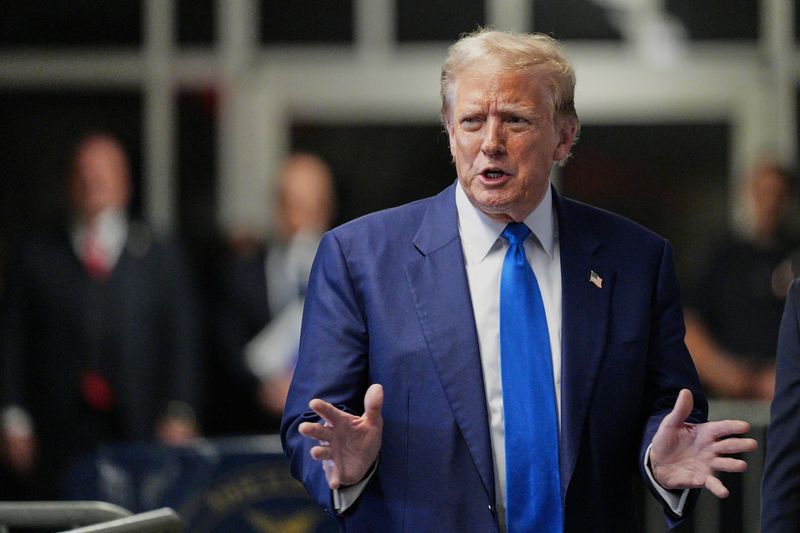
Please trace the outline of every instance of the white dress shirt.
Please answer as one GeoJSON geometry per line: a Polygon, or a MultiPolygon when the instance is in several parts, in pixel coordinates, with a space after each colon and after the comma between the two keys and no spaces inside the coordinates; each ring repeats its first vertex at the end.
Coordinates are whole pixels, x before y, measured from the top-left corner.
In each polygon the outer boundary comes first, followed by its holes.
{"type": "MultiPolygon", "coordinates": [[[[103,251],[109,270],[113,270],[125,247],[129,231],[129,224],[124,212],[113,209],[107,209],[98,215],[94,223],[95,227],[95,237],[98,245],[103,251]]],[[[75,252],[83,261],[84,248],[83,244],[88,232],[87,225],[75,222],[71,231],[71,241],[75,252]]]]}
{"type": "MultiPolygon", "coordinates": [[[[501,272],[508,244],[500,235],[508,223],[492,219],[471,204],[460,184],[456,188],[456,202],[461,240],[479,343],[489,421],[495,477],[498,516],[504,529],[506,485],[504,423],[501,373],[499,316],[501,272]]],[[[542,296],[549,333],[559,424],[561,408],[561,308],[562,302],[560,256],[556,216],[552,202],[552,193],[549,186],[541,203],[523,220],[532,233],[524,242],[526,256],[535,273],[542,296]]]]}

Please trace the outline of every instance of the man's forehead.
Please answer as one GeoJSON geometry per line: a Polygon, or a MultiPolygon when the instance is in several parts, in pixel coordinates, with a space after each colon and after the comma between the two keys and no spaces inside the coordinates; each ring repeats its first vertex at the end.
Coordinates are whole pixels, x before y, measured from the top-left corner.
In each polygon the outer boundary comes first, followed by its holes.
{"type": "Polygon", "coordinates": [[[510,73],[481,73],[469,74],[459,78],[454,85],[456,100],[460,105],[477,105],[490,102],[499,105],[533,107],[546,96],[546,87],[541,76],[525,71],[519,71],[510,73]]]}

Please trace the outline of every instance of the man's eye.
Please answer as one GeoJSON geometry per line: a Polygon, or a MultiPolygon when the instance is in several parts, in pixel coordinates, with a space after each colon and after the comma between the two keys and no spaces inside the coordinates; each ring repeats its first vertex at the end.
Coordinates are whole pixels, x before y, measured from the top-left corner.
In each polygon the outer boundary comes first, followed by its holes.
{"type": "Polygon", "coordinates": [[[511,123],[520,124],[527,123],[528,121],[522,117],[516,116],[510,116],[507,118],[507,122],[511,123]]]}
{"type": "Polygon", "coordinates": [[[479,129],[481,126],[481,119],[478,117],[471,116],[473,117],[466,117],[462,118],[460,122],[461,126],[464,130],[471,131],[479,129]]]}

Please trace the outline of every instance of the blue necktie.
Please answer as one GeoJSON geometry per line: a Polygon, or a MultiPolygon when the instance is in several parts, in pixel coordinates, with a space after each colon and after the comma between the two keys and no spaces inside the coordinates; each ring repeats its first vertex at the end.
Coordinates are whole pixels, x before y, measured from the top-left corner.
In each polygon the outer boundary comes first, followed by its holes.
{"type": "Polygon", "coordinates": [[[523,223],[510,223],[501,234],[509,243],[502,270],[500,294],[500,334],[502,389],[505,425],[505,433],[507,525],[509,533],[534,532],[563,532],[563,515],[560,486],[557,412],[549,337],[543,301],[535,275],[526,258],[523,243],[531,231],[523,223]]]}

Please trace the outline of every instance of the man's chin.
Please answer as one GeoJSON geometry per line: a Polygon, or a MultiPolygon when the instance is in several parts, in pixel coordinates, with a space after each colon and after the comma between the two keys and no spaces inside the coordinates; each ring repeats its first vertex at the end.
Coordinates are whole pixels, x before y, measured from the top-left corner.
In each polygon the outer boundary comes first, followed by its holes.
{"type": "Polygon", "coordinates": [[[508,222],[514,221],[513,220],[510,207],[507,203],[497,202],[483,202],[479,200],[473,203],[474,205],[487,216],[493,219],[508,222]]]}

